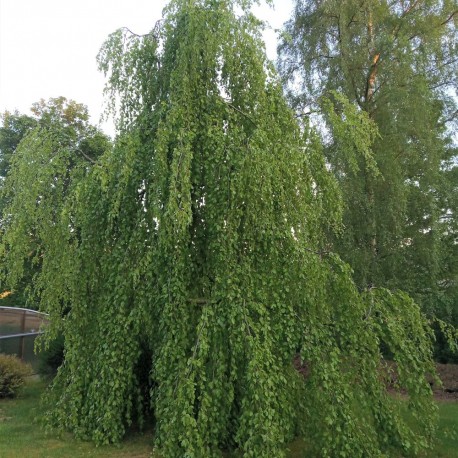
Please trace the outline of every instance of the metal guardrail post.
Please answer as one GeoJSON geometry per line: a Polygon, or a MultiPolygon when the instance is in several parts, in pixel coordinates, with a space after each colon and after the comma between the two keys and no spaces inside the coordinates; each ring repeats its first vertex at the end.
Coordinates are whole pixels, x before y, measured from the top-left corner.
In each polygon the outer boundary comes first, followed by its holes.
{"type": "MultiPolygon", "coordinates": [[[[24,337],[23,335],[20,339],[19,344],[19,350],[18,355],[21,360],[23,359],[24,351],[24,337]]],[[[24,310],[22,314],[21,323],[21,334],[24,334],[25,332],[26,316],[26,311],[24,310]]]]}

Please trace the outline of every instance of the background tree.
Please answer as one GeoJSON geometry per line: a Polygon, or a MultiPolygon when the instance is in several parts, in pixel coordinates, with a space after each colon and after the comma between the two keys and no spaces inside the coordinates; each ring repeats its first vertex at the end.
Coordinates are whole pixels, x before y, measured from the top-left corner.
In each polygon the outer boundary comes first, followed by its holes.
{"type": "MultiPolygon", "coordinates": [[[[3,187],[3,184],[9,170],[12,156],[17,146],[25,135],[28,132],[36,126],[37,120],[30,116],[21,114],[18,112],[11,113],[7,111],[0,116],[1,123],[0,130],[0,188],[3,187]]],[[[2,212],[6,204],[6,196],[2,193],[0,196],[0,211],[2,212]]]]}
{"type": "Polygon", "coordinates": [[[456,173],[456,153],[452,141],[457,119],[456,94],[458,69],[456,24],[458,13],[456,1],[423,0],[407,1],[364,0],[326,1],[302,0],[296,2],[293,18],[287,23],[283,40],[279,48],[281,71],[290,88],[290,96],[301,115],[316,111],[321,113],[327,129],[326,157],[340,184],[345,202],[344,231],[335,241],[335,248],[354,270],[356,283],[362,289],[378,286],[403,289],[421,303],[426,310],[443,314],[445,301],[457,307],[456,280],[456,230],[442,222],[457,219],[451,201],[456,200],[456,188],[450,180],[456,173]],[[378,134],[365,145],[355,143],[354,133],[358,130],[358,113],[365,113],[377,128],[378,134]],[[352,103],[351,107],[333,91],[337,91],[352,103]]]}
{"type": "MultiPolygon", "coordinates": [[[[8,264],[8,281],[2,285],[7,288],[12,288],[17,292],[5,300],[15,305],[24,305],[27,300],[26,289],[31,286],[34,276],[41,268],[44,247],[36,225],[52,225],[58,221],[63,201],[75,184],[85,176],[96,160],[109,146],[108,138],[88,122],[89,116],[85,106],[63,97],[48,100],[48,103],[43,100],[32,105],[33,117],[16,113],[12,115],[6,112],[3,117],[3,125],[0,131],[0,144],[2,164],[2,215],[3,247],[8,264]],[[20,238],[22,245],[16,245],[20,238]],[[8,180],[4,181],[8,173],[8,180]]],[[[32,299],[27,305],[35,309],[36,305],[32,299]]]]}
{"type": "MultiPolygon", "coordinates": [[[[398,447],[406,453],[428,445],[433,437],[435,410],[425,372],[434,371],[426,323],[417,306],[407,296],[378,289],[360,294],[351,279],[350,268],[327,250],[326,233],[339,226],[340,202],[335,180],[326,168],[321,145],[313,132],[301,130],[283,95],[281,84],[264,52],[258,21],[250,14],[251,1],[175,0],[169,4],[164,18],[150,34],[139,38],[121,30],[111,35],[99,54],[100,67],[109,75],[108,93],[120,102],[119,134],[114,149],[102,155],[91,169],[75,169],[84,177],[66,182],[68,168],[53,156],[35,168],[16,162],[8,180],[10,188],[18,191],[15,206],[32,170],[40,177],[38,188],[25,191],[23,210],[15,212],[3,240],[8,265],[25,256],[31,233],[40,240],[42,263],[34,284],[43,310],[51,314],[51,334],[61,331],[65,334],[66,358],[49,393],[48,421],[52,424],[101,443],[119,440],[133,420],[141,421],[145,413],[155,416],[155,443],[165,457],[220,457],[222,449],[237,448],[247,457],[283,457],[286,443],[298,433],[310,446],[311,453],[320,456],[380,456],[398,447]],[[399,362],[399,385],[408,391],[411,419],[401,414],[399,404],[387,392],[381,373],[380,339],[384,341],[399,362]],[[310,364],[310,376],[305,380],[292,365],[298,351],[310,364]]],[[[360,116],[362,142],[374,134],[370,121],[360,116]]]]}
{"type": "Polygon", "coordinates": [[[2,125],[0,128],[0,172],[3,182],[9,170],[11,158],[17,146],[26,133],[36,126],[37,121],[33,117],[21,114],[17,111],[13,113],[5,112],[1,117],[2,125]]]}
{"type": "MultiPolygon", "coordinates": [[[[458,168],[456,162],[457,153],[455,148],[455,153],[448,163],[444,164],[443,175],[443,184],[446,188],[442,195],[441,207],[445,210],[440,217],[438,226],[438,230],[442,237],[441,276],[439,285],[438,306],[438,312],[449,322],[458,328],[458,245],[456,242],[458,239],[458,221],[456,210],[458,207],[458,168]]],[[[436,349],[436,356],[440,362],[458,362],[458,355],[449,348],[442,333],[438,332],[436,335],[437,340],[435,345],[436,349]]]]}

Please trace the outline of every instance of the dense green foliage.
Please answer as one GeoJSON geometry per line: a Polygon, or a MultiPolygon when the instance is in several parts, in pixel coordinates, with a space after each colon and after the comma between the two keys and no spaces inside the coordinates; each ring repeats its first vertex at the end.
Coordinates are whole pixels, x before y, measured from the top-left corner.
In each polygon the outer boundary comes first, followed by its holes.
{"type": "MultiPolygon", "coordinates": [[[[327,234],[339,229],[342,207],[337,181],[327,169],[321,145],[314,130],[300,128],[283,95],[281,84],[263,49],[259,23],[249,12],[250,1],[204,0],[171,1],[164,18],[148,36],[136,37],[121,29],[110,36],[99,55],[99,64],[109,79],[108,91],[119,113],[119,134],[113,149],[100,156],[93,167],[69,165],[78,149],[35,133],[23,140],[7,184],[13,194],[2,246],[8,281],[18,282],[31,249],[41,266],[34,279],[34,289],[51,321],[49,339],[61,332],[65,338],[65,360],[48,395],[48,423],[101,443],[120,441],[133,420],[141,424],[146,414],[154,417],[156,447],[166,457],[220,457],[222,449],[238,448],[245,457],[280,457],[295,434],[311,439],[311,449],[319,456],[377,457],[398,448],[407,454],[428,446],[433,436],[436,412],[426,374],[434,372],[430,345],[431,331],[415,303],[407,295],[376,288],[360,293],[352,280],[350,267],[329,251],[327,234]],[[387,392],[382,370],[381,343],[390,351],[399,366],[399,386],[407,391],[411,418],[403,416],[398,404],[387,392]],[[311,369],[305,380],[292,365],[297,352],[311,369]]],[[[348,138],[364,153],[375,132],[369,119],[360,115],[361,129],[348,138]]]]}
{"type": "MultiPolygon", "coordinates": [[[[12,113],[6,112],[0,116],[1,125],[0,128],[0,189],[3,188],[4,182],[10,168],[12,157],[16,148],[24,136],[37,125],[37,120],[30,116],[24,115],[17,112],[12,113]]],[[[15,294],[4,294],[0,302],[4,306],[24,306],[27,300],[25,293],[26,286],[30,279],[24,276],[21,283],[16,288],[15,294]]],[[[7,204],[8,198],[4,192],[0,192],[0,212],[3,216],[3,211],[7,204]]]]}
{"type": "Polygon", "coordinates": [[[38,360],[39,362],[37,372],[43,378],[53,378],[56,374],[59,367],[63,364],[64,358],[64,339],[62,334],[59,334],[56,338],[48,342],[45,348],[38,349],[38,360]]]}
{"type": "Polygon", "coordinates": [[[13,113],[5,112],[1,117],[2,125],[0,128],[0,175],[3,181],[7,174],[10,167],[11,158],[17,146],[26,133],[35,127],[37,122],[34,118],[26,115],[22,115],[17,112],[13,113]]]}
{"type": "Polygon", "coordinates": [[[35,298],[25,295],[26,288],[33,292],[32,284],[35,274],[40,271],[43,260],[43,251],[48,251],[45,243],[53,243],[52,234],[60,217],[66,197],[72,194],[76,184],[84,177],[100,155],[110,147],[108,138],[88,122],[89,117],[86,107],[63,97],[48,100],[42,100],[32,106],[33,117],[16,114],[3,116],[3,126],[0,130],[0,156],[5,174],[11,168],[8,178],[1,186],[2,220],[2,248],[5,261],[8,265],[8,280],[2,283],[2,288],[14,288],[15,294],[8,296],[3,305],[21,305],[36,308],[35,298]]]}
{"type": "Polygon", "coordinates": [[[24,363],[15,356],[11,355],[0,354],[0,398],[15,397],[23,385],[25,380],[25,377],[31,375],[32,371],[30,365],[24,363]]]}
{"type": "Polygon", "coordinates": [[[344,232],[333,241],[337,251],[354,269],[356,282],[361,289],[376,286],[402,289],[412,295],[427,310],[443,317],[458,312],[457,280],[456,181],[457,160],[452,141],[457,123],[457,30],[458,8],[455,0],[428,0],[410,1],[360,0],[326,1],[296,0],[293,18],[288,22],[280,50],[280,69],[289,85],[291,98],[300,112],[318,111],[327,127],[326,157],[340,185],[345,203],[344,232]],[[378,134],[360,147],[350,137],[358,131],[360,124],[355,112],[366,115],[377,129],[378,134]],[[351,103],[353,114],[349,108],[342,96],[351,103]]]}

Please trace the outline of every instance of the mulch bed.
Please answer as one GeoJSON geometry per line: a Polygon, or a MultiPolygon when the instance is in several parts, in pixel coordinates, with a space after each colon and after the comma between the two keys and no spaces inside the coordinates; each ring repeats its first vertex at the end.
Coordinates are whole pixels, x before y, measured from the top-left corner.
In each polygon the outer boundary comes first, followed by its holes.
{"type": "MultiPolygon", "coordinates": [[[[436,366],[438,376],[442,382],[442,386],[434,382],[432,378],[431,379],[430,384],[432,388],[435,399],[443,401],[458,401],[458,364],[443,364],[437,363],[436,366]]],[[[310,366],[305,362],[301,362],[298,355],[293,362],[297,370],[306,378],[307,378],[310,373],[310,366]]],[[[390,372],[392,371],[391,377],[392,383],[389,384],[388,389],[391,391],[396,391],[394,387],[396,375],[395,364],[389,362],[390,372]]]]}
{"type": "Polygon", "coordinates": [[[436,365],[438,374],[443,386],[441,387],[434,384],[432,386],[434,394],[436,398],[441,400],[458,401],[458,364],[441,364],[437,363],[436,365]]]}

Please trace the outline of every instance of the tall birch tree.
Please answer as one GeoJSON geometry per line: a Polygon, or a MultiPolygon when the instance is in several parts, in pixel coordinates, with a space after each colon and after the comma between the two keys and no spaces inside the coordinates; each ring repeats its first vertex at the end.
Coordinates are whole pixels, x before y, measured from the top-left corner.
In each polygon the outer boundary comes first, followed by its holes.
{"type": "Polygon", "coordinates": [[[378,286],[404,289],[422,303],[427,310],[435,311],[442,306],[444,295],[455,302],[454,281],[447,270],[449,254],[456,251],[456,233],[450,234],[450,226],[444,230],[443,219],[456,218],[455,211],[449,204],[457,190],[450,181],[448,170],[456,167],[456,152],[453,148],[453,137],[457,124],[457,32],[458,8],[455,0],[419,0],[405,1],[363,0],[326,1],[296,0],[293,17],[287,24],[280,50],[280,68],[299,115],[312,116],[319,111],[327,128],[327,160],[339,181],[345,201],[344,232],[335,241],[336,249],[354,270],[357,284],[362,289],[378,286]],[[352,138],[360,125],[353,109],[365,116],[378,130],[365,149],[352,138]],[[332,92],[337,91],[351,103],[351,108],[332,92]]]}

